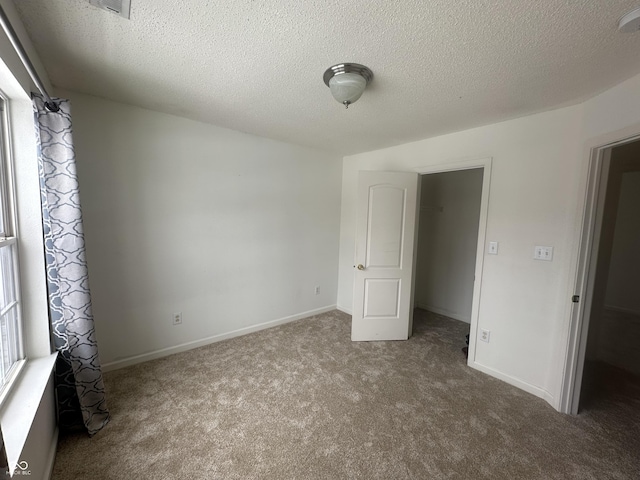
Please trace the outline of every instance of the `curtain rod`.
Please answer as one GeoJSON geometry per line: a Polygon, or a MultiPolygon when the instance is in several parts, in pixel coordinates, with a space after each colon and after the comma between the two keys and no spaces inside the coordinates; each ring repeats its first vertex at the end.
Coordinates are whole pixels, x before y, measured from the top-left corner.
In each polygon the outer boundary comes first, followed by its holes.
{"type": "Polygon", "coordinates": [[[45,107],[49,110],[53,112],[59,111],[59,106],[55,103],[47,92],[44,86],[25,50],[10,22],[2,6],[0,4],[0,22],[6,34],[23,64],[35,85],[45,98],[45,107]]]}

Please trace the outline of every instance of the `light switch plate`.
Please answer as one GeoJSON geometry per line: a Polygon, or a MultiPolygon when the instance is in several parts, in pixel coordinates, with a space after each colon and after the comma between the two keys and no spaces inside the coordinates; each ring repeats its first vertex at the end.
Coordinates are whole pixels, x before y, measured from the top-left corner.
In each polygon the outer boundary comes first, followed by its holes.
{"type": "Polygon", "coordinates": [[[498,249],[499,243],[494,241],[491,241],[490,243],[489,241],[488,254],[497,255],[498,253],[498,249]]]}
{"type": "Polygon", "coordinates": [[[534,259],[538,260],[547,261],[552,261],[553,257],[553,247],[547,246],[536,246],[534,250],[534,259]]]}

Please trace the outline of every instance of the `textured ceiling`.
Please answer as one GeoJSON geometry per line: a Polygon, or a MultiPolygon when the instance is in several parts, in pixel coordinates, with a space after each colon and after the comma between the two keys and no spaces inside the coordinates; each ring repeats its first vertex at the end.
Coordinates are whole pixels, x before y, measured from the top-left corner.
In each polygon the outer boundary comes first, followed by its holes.
{"type": "Polygon", "coordinates": [[[616,23],[621,16],[640,4],[639,0],[242,0],[132,0],[130,21],[93,7],[85,0],[15,0],[15,4],[54,86],[187,117],[266,137],[346,154],[372,150],[530,114],[581,101],[640,72],[640,34],[619,34],[616,23]],[[322,79],[323,71],[333,64],[351,61],[369,66],[376,76],[360,100],[347,110],[332,98],[322,79]]]}

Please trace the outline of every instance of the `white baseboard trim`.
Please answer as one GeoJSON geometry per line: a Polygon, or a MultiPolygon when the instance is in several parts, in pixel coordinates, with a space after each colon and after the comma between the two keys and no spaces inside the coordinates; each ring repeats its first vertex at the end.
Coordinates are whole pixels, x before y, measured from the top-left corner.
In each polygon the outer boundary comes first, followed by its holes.
{"type": "Polygon", "coordinates": [[[640,312],[633,309],[631,309],[623,307],[619,307],[611,305],[605,305],[604,308],[606,310],[610,310],[616,312],[627,314],[636,315],[640,316],[640,312]]]}
{"type": "Polygon", "coordinates": [[[340,306],[336,306],[336,309],[340,311],[349,315],[352,315],[352,310],[348,308],[340,306]]]}
{"type": "Polygon", "coordinates": [[[471,322],[471,318],[456,313],[448,310],[432,306],[424,303],[416,302],[416,307],[422,309],[427,310],[434,313],[445,316],[470,324],[471,322]]]}
{"type": "Polygon", "coordinates": [[[553,395],[541,388],[530,384],[491,368],[474,361],[470,361],[468,365],[475,369],[494,377],[533,395],[543,399],[549,403],[554,409],[558,410],[558,406],[553,395]]]}
{"type": "Polygon", "coordinates": [[[157,350],[147,353],[133,356],[111,362],[106,363],[102,365],[102,371],[106,372],[164,357],[239,336],[255,332],[298,320],[331,311],[336,309],[336,305],[331,305],[316,309],[251,326],[246,327],[229,332],[223,333],[170,347],[157,350]]]}
{"type": "Polygon", "coordinates": [[[50,480],[52,476],[57,450],[58,439],[59,435],[59,428],[56,426],[53,437],[52,442],[49,448],[49,452],[45,466],[45,470],[42,479],[45,480],[50,480]]]}

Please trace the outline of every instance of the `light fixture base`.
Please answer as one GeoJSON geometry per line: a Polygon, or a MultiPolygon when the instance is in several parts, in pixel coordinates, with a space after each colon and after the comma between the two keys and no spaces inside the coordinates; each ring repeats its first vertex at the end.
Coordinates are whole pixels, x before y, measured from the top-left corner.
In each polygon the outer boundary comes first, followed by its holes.
{"type": "Polygon", "coordinates": [[[332,78],[337,75],[347,73],[355,73],[361,75],[367,81],[367,85],[373,78],[373,72],[367,67],[363,65],[355,63],[340,63],[342,64],[337,64],[331,67],[326,70],[323,76],[324,83],[329,87],[330,85],[329,83],[332,78]]]}

